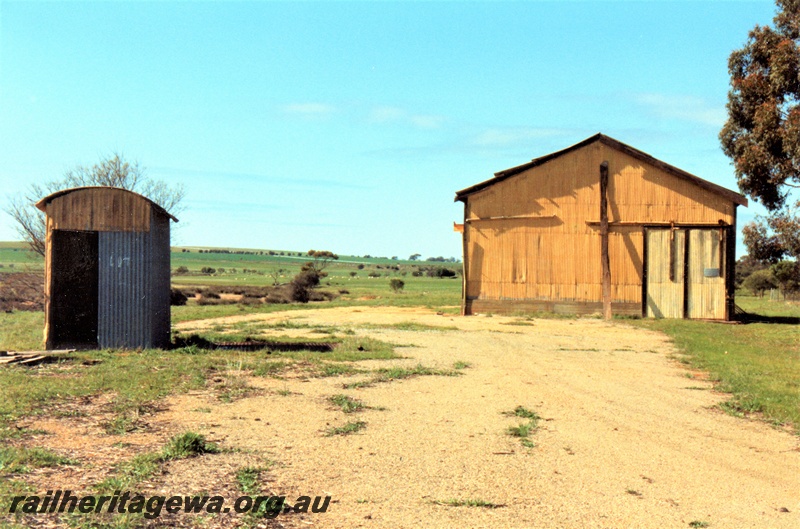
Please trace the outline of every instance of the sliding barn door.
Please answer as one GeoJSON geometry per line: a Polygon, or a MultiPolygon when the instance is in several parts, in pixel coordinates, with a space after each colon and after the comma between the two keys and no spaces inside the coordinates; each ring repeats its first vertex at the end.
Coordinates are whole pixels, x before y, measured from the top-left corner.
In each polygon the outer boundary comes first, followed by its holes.
{"type": "Polygon", "coordinates": [[[682,318],[684,310],[684,255],[686,230],[658,229],[648,229],[646,233],[647,241],[647,255],[646,316],[656,318],[682,318]]]}
{"type": "Polygon", "coordinates": [[[687,290],[688,304],[688,318],[697,319],[725,319],[726,298],[724,272],[725,268],[723,245],[720,230],[712,229],[694,229],[689,231],[688,280],[687,290]]]}
{"type": "Polygon", "coordinates": [[[724,242],[725,233],[718,229],[698,228],[687,229],[649,228],[646,232],[647,248],[646,317],[659,318],[725,319],[726,295],[724,272],[726,268],[724,242]]]}

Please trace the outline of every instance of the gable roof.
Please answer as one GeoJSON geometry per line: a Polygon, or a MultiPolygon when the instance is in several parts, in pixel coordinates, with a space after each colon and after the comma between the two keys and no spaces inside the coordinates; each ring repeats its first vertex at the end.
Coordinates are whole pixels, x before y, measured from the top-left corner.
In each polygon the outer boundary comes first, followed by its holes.
{"type": "Polygon", "coordinates": [[[121,191],[134,195],[149,203],[156,212],[166,216],[174,222],[178,222],[178,219],[171,214],[160,205],[148,198],[140,194],[127,189],[109,186],[87,186],[83,187],[79,187],[66,189],[55,192],[43,198],[34,205],[42,211],[46,211],[46,206],[53,200],[60,197],[74,192],[78,192],[86,190],[101,189],[105,189],[121,191]]]}
{"type": "Polygon", "coordinates": [[[679,178],[686,180],[700,187],[725,198],[736,204],[747,206],[748,202],[747,198],[740,194],[691,174],[655,158],[650,155],[603,134],[598,133],[565,149],[534,159],[530,162],[495,173],[493,178],[456,192],[455,201],[465,201],[469,195],[482,190],[513,176],[596,142],[600,142],[607,146],[631,156],[679,178]]]}

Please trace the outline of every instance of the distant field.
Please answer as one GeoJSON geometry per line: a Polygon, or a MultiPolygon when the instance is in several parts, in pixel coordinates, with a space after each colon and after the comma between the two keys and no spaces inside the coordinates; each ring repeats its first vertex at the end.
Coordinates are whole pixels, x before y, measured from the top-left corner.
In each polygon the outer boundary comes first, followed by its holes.
{"type": "Polygon", "coordinates": [[[7,271],[15,271],[38,270],[43,269],[43,260],[41,256],[29,250],[27,244],[16,242],[0,242],[0,272],[7,271]]]}
{"type": "MultiPolygon", "coordinates": [[[[299,251],[197,247],[173,247],[171,251],[171,265],[173,270],[181,266],[186,266],[192,272],[198,273],[202,267],[222,268],[227,270],[211,278],[214,284],[227,280],[234,282],[240,281],[244,275],[252,279],[253,272],[241,273],[243,268],[265,274],[284,268],[294,271],[310,259],[305,252],[299,251]],[[219,253],[214,250],[226,250],[231,253],[219,253]],[[230,273],[230,269],[236,269],[240,274],[230,273]]],[[[365,275],[370,271],[378,271],[388,266],[411,267],[417,265],[427,266],[434,265],[443,265],[460,272],[462,263],[415,261],[382,257],[373,257],[341,255],[339,260],[332,263],[331,270],[342,272],[356,271],[359,264],[364,265],[365,275]]],[[[34,269],[43,269],[43,259],[37,254],[29,250],[27,244],[20,242],[7,242],[0,242],[0,267],[13,268],[24,265],[34,269]]],[[[267,284],[256,281],[252,284],[267,284]]]]}
{"type": "MultiPolygon", "coordinates": [[[[324,270],[329,275],[322,280],[321,289],[336,292],[338,296],[332,305],[360,304],[371,305],[421,306],[454,312],[461,303],[461,263],[400,260],[382,257],[347,256],[342,255],[324,270]],[[433,267],[444,266],[458,273],[458,277],[446,279],[412,275],[420,272],[420,267],[433,267]],[[390,289],[390,279],[400,279],[406,284],[400,293],[390,289]]],[[[171,255],[172,282],[176,287],[205,286],[271,286],[277,283],[288,283],[310,259],[305,252],[261,249],[219,249],[203,247],[173,247],[171,255]],[[184,266],[189,272],[179,275],[174,272],[184,266]],[[214,273],[200,273],[203,268],[214,268],[214,273]],[[231,253],[220,253],[213,250],[227,250],[231,253]]],[[[24,243],[0,242],[0,272],[35,271],[43,269],[43,259],[26,248],[24,243]]],[[[240,306],[197,306],[191,301],[187,307],[174,307],[174,317],[177,321],[235,313],[244,309],[240,306]]],[[[294,304],[247,308],[253,311],[268,311],[303,306],[294,304]]]]}

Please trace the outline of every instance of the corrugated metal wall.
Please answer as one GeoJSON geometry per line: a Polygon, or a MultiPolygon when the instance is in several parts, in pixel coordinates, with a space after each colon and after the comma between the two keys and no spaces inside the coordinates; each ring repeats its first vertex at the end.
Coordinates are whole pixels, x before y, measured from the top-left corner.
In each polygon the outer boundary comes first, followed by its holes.
{"type": "Polygon", "coordinates": [[[695,319],[724,319],[726,295],[725,286],[725,254],[722,248],[724,238],[720,236],[720,230],[689,230],[689,251],[687,297],[688,295],[688,317],[695,319]]]}
{"type": "Polygon", "coordinates": [[[684,314],[684,296],[685,230],[655,229],[648,229],[647,234],[647,262],[648,266],[647,285],[647,317],[664,318],[682,318],[684,314]]]}
{"type": "Polygon", "coordinates": [[[735,206],[730,200],[630,155],[600,143],[593,143],[568,153],[469,195],[465,203],[465,304],[479,300],[540,300],[589,303],[601,301],[601,278],[599,222],[599,166],[604,160],[609,162],[608,212],[611,223],[609,241],[613,303],[628,309],[638,306],[641,314],[644,252],[643,227],[648,224],[668,223],[716,225],[720,221],[727,224],[735,223],[735,206]]]}
{"type": "Polygon", "coordinates": [[[149,295],[148,280],[150,273],[150,255],[149,232],[100,232],[99,239],[98,338],[99,346],[104,348],[119,347],[152,347],[151,296],[149,295]]]}

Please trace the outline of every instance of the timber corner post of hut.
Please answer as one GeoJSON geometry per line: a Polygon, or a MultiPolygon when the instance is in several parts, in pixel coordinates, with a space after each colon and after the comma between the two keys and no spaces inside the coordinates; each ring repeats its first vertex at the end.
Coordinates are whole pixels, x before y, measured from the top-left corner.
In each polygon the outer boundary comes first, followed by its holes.
{"type": "Polygon", "coordinates": [[[56,192],[40,200],[35,206],[45,212],[46,224],[45,274],[45,318],[44,339],[46,349],[141,348],[168,348],[170,344],[170,221],[178,222],[176,218],[150,199],[129,190],[111,187],[80,187],[56,192]]]}
{"type": "Polygon", "coordinates": [[[455,200],[464,203],[463,238],[463,273],[462,313],[543,311],[578,314],[599,313],[661,318],[730,320],[735,317],[734,289],[737,206],[749,204],[745,196],[691,174],[603,134],[597,134],[570,147],[496,173],[493,178],[456,192],[455,200]]]}

